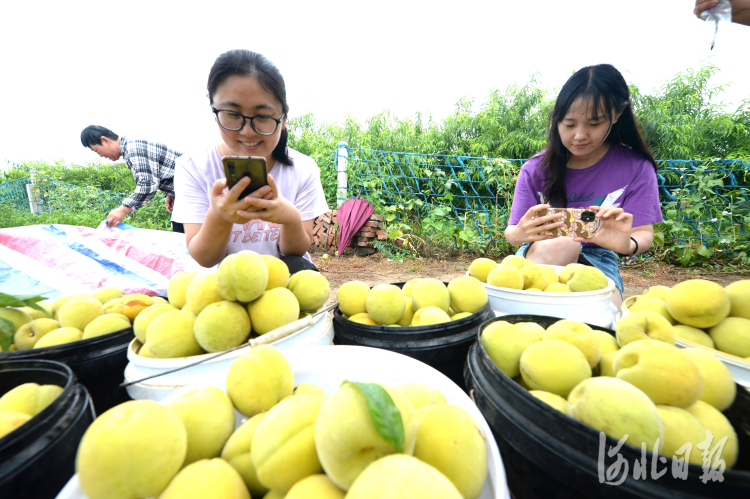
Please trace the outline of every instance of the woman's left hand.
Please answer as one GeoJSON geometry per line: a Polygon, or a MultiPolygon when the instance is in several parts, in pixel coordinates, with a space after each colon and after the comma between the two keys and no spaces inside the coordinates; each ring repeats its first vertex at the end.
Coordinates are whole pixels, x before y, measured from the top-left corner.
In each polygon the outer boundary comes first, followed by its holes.
{"type": "Polygon", "coordinates": [[[623,254],[630,254],[632,224],[633,220],[632,214],[624,212],[623,208],[611,207],[605,207],[591,206],[589,209],[596,212],[596,216],[599,220],[599,227],[595,235],[589,239],[575,237],[574,241],[583,243],[584,242],[594,243],[601,247],[623,254]]]}
{"type": "Polygon", "coordinates": [[[249,220],[254,219],[260,219],[265,221],[282,225],[299,221],[300,217],[299,212],[295,206],[287,200],[279,196],[277,187],[273,178],[269,174],[268,179],[268,184],[270,191],[263,196],[258,198],[250,197],[245,198],[244,202],[249,206],[243,210],[236,211],[238,215],[249,220]]]}

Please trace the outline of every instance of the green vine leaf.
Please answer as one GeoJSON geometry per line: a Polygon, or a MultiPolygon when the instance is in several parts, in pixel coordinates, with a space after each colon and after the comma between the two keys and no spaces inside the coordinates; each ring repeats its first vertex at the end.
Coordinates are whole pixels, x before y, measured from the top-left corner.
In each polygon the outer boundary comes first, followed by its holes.
{"type": "Polygon", "coordinates": [[[689,251],[685,251],[683,255],[679,260],[681,265],[684,266],[688,266],[692,258],[692,252],[689,251]]]}
{"type": "Polygon", "coordinates": [[[47,311],[36,303],[45,299],[43,296],[34,294],[12,295],[0,292],[0,307],[29,307],[44,312],[49,317],[51,317],[47,311]]]}
{"type": "Polygon", "coordinates": [[[379,435],[396,449],[397,452],[403,452],[405,438],[402,418],[399,410],[384,387],[376,383],[348,382],[357,386],[365,398],[372,421],[379,435]]]}
{"type": "Polygon", "coordinates": [[[702,256],[708,258],[714,253],[703,245],[700,245],[697,249],[697,253],[702,256]]]}
{"type": "Polygon", "coordinates": [[[15,327],[13,323],[6,319],[0,317],[0,346],[2,347],[2,351],[8,351],[13,341],[15,331],[15,327]]]}

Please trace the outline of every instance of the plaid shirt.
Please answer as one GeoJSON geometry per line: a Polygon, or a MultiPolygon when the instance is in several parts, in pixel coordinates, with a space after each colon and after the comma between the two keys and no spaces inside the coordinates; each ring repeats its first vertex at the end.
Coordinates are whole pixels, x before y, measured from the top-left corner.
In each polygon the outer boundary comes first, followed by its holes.
{"type": "Polygon", "coordinates": [[[122,205],[137,210],[151,200],[158,189],[174,197],[174,181],[175,159],[183,154],[160,143],[137,139],[128,140],[124,135],[120,141],[122,156],[133,175],[136,184],[136,188],[132,195],[122,201],[122,205]]]}

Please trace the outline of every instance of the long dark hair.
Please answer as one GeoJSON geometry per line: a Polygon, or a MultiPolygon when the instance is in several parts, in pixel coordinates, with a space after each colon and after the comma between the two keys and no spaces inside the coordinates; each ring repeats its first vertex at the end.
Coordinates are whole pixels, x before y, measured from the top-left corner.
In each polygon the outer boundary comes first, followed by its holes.
{"type": "Polygon", "coordinates": [[[565,189],[565,181],[567,165],[570,158],[570,152],[563,144],[558,130],[558,126],[575,100],[579,98],[589,102],[593,116],[606,116],[610,119],[610,130],[607,139],[612,144],[626,145],[652,163],[656,171],[656,163],[640,131],[632,110],[629,89],[621,73],[610,64],[601,64],[582,68],[569,78],[560,91],[549,117],[549,130],[546,150],[541,161],[541,165],[545,178],[544,194],[545,202],[555,207],[567,207],[567,197],[565,189]],[[614,125],[611,124],[616,115],[621,112],[620,117],[614,125]]]}
{"type": "MultiPolygon", "coordinates": [[[[284,114],[288,113],[288,106],[286,98],[285,82],[278,68],[264,56],[258,53],[243,49],[234,49],[221,54],[215,61],[210,71],[207,86],[209,101],[213,105],[213,97],[218,87],[229,77],[235,75],[255,77],[263,88],[274,95],[282,107],[284,114]]],[[[289,157],[287,148],[288,134],[286,129],[282,129],[279,141],[272,153],[274,159],[284,164],[293,165],[293,160],[289,157]]]]}

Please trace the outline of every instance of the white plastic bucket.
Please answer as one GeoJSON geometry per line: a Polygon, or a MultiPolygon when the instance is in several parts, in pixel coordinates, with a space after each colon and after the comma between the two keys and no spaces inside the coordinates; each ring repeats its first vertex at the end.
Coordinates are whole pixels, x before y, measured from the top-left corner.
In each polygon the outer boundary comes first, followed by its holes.
{"type": "Polygon", "coordinates": [[[707,347],[683,338],[677,337],[675,345],[680,348],[702,348],[707,350],[720,360],[727,367],[736,383],[750,389],[750,363],[739,357],[707,347]]]}
{"type": "MultiPolygon", "coordinates": [[[[179,389],[200,380],[217,372],[224,375],[235,358],[249,351],[251,347],[241,348],[225,355],[198,365],[131,385],[126,388],[131,399],[159,401],[179,389]]],[[[137,354],[142,344],[135,338],[129,346],[127,354],[129,362],[124,371],[126,383],[190,364],[214,354],[208,354],[170,359],[159,359],[143,357],[137,354]]],[[[328,312],[315,317],[312,325],[270,344],[281,350],[298,349],[313,346],[331,345],[334,337],[334,331],[331,312],[328,312]]]]}
{"type": "MultiPolygon", "coordinates": [[[[697,343],[677,336],[675,345],[680,348],[702,348],[710,352],[722,362],[729,370],[735,382],[750,389],[750,363],[741,358],[697,343]]],[[[622,308],[616,319],[618,321],[623,317],[632,313],[628,307],[639,297],[634,296],[629,298],[623,302],[622,308]]]]}
{"type": "MultiPolygon", "coordinates": [[[[617,310],[610,297],[615,289],[615,282],[607,276],[608,287],[595,291],[568,293],[560,293],[519,290],[494,286],[484,283],[492,309],[497,316],[508,315],[541,315],[563,319],[570,319],[608,328],[612,327],[617,310]]],[[[565,267],[550,265],[558,273],[565,267]]]]}
{"type": "MultiPolygon", "coordinates": [[[[338,388],[344,380],[379,383],[394,386],[407,382],[420,382],[436,388],[445,396],[447,402],[463,408],[475,419],[480,427],[487,444],[488,460],[488,474],[479,499],[510,499],[503,463],[495,440],[488,424],[481,413],[465,392],[443,374],[426,364],[398,353],[369,347],[340,345],[321,348],[292,349],[283,351],[293,371],[295,385],[304,382],[317,383],[330,394],[338,388]]],[[[184,388],[181,392],[205,386],[217,386],[225,390],[226,371],[214,371],[192,385],[184,388]]],[[[56,499],[87,499],[80,488],[77,475],[75,474],[59,494],[56,499]]],[[[247,419],[236,412],[236,428],[247,419]]],[[[176,392],[170,399],[180,395],[176,392]]],[[[165,399],[160,403],[164,404],[169,400],[165,399]]]]}
{"type": "Polygon", "coordinates": [[[631,296],[624,300],[621,306],[620,311],[616,314],[614,322],[616,324],[623,317],[630,314],[629,306],[631,306],[641,295],[636,296],[631,296]]]}

